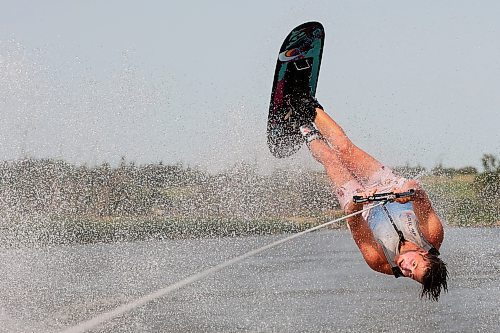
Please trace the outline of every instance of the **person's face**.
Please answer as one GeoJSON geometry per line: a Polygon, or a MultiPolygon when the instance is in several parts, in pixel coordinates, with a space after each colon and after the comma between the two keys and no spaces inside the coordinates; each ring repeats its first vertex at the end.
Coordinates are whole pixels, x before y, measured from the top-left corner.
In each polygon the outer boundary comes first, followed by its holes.
{"type": "Polygon", "coordinates": [[[413,251],[409,251],[399,255],[396,260],[397,265],[398,265],[405,277],[409,277],[416,281],[422,283],[424,275],[428,267],[427,260],[422,256],[428,252],[420,250],[413,251]]]}

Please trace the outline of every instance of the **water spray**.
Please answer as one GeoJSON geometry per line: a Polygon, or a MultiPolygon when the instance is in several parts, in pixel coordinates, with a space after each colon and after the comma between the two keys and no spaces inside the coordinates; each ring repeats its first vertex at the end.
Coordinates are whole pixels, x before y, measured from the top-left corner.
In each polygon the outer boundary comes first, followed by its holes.
{"type": "Polygon", "coordinates": [[[309,233],[315,231],[357,215],[376,207],[385,204],[387,200],[370,206],[361,210],[342,217],[311,228],[276,241],[238,256],[212,267],[187,277],[173,284],[157,290],[107,312],[105,312],[90,319],[79,323],[73,326],[60,331],[60,333],[76,333],[85,332],[103,323],[152,301],[165,296],[176,290],[200,280],[227,267],[238,263],[248,258],[256,255],[284,243],[309,233]]]}

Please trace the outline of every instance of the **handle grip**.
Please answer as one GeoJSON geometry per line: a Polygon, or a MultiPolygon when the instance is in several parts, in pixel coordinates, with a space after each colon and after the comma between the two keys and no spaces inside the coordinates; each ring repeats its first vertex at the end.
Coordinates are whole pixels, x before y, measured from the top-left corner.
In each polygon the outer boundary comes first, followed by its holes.
{"type": "Polygon", "coordinates": [[[377,193],[371,196],[366,197],[360,196],[353,196],[353,201],[356,203],[374,202],[379,201],[387,201],[391,202],[398,198],[411,197],[415,195],[415,190],[413,189],[409,189],[411,190],[405,192],[399,193],[390,192],[384,193],[377,193]]]}

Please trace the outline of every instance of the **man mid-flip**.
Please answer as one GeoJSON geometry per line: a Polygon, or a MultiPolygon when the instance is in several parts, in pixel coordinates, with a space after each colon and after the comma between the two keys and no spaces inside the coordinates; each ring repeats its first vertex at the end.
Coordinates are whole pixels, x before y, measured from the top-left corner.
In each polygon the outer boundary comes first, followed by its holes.
{"type": "Polygon", "coordinates": [[[438,256],[438,251],[443,241],[444,235],[442,224],[425,192],[416,180],[403,178],[395,175],[392,170],[379,162],[373,157],[352,143],[342,129],[331,117],[327,115],[316,99],[306,94],[285,96],[285,104],[288,110],[283,121],[289,122],[290,126],[301,133],[313,157],[322,164],[334,188],[335,193],[345,213],[355,213],[370,205],[374,207],[348,219],[348,225],[355,242],[368,265],[375,271],[391,275],[408,277],[422,284],[421,295],[437,301],[442,290],[447,290],[447,266],[438,256]],[[412,193],[412,197],[401,197],[381,205],[376,205],[372,202],[357,203],[353,200],[354,196],[367,197],[386,192],[400,193],[407,192],[412,193]]]}

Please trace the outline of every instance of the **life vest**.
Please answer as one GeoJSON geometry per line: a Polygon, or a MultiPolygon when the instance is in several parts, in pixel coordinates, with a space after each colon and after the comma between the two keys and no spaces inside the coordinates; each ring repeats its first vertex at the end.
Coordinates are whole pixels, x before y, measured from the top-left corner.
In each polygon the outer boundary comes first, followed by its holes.
{"type": "Polygon", "coordinates": [[[432,254],[439,255],[439,251],[429,243],[422,234],[419,227],[419,222],[414,212],[413,206],[413,202],[402,204],[395,202],[390,202],[383,205],[377,206],[370,210],[367,217],[367,221],[377,242],[381,245],[387,261],[391,265],[393,273],[396,277],[404,276],[394,259],[400,252],[401,244],[407,241],[411,242],[432,254]]]}

